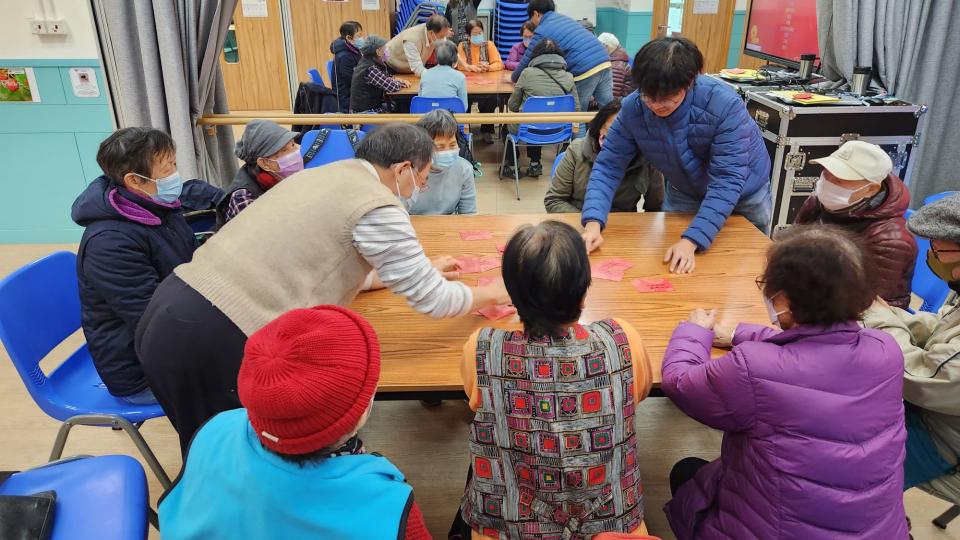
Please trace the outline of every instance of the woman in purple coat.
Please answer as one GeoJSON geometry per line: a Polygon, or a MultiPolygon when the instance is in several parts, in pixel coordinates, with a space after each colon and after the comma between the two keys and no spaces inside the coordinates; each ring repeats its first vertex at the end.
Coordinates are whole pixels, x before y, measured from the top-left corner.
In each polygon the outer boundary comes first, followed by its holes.
{"type": "Polygon", "coordinates": [[[902,500],[905,433],[902,387],[903,355],[895,340],[884,332],[862,328],[857,321],[876,296],[870,284],[870,264],[849,234],[829,226],[795,226],[770,248],[765,273],[757,280],[773,324],[782,327],[782,332],[763,326],[742,324],[727,338],[715,338],[716,311],[695,310],[674,332],[663,360],[662,391],[689,416],[724,433],[720,459],[710,462],[691,457],[680,461],[670,474],[673,498],[664,508],[677,539],[906,539],[909,533],[902,500]],[[716,340],[733,348],[726,356],[711,361],[711,346],[716,340]]]}

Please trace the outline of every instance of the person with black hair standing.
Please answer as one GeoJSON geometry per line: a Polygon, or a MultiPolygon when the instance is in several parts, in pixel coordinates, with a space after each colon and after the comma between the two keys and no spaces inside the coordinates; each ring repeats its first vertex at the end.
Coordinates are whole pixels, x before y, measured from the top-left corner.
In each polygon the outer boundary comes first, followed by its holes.
{"type": "Polygon", "coordinates": [[[340,37],[331,43],[330,50],[335,56],[334,65],[335,81],[331,81],[337,94],[339,111],[347,114],[350,110],[350,95],[353,72],[361,58],[361,51],[366,41],[362,25],[356,21],[346,21],[340,26],[339,33],[340,37]]]}
{"type": "Polygon", "coordinates": [[[632,73],[638,92],[627,97],[617,119],[610,128],[591,175],[581,220],[585,230],[583,235],[589,251],[597,249],[603,242],[602,234],[613,197],[628,165],[637,153],[642,153],[665,177],[666,185],[663,211],[695,214],[688,228],[667,251],[664,259],[672,273],[690,273],[695,267],[695,252],[708,249],[731,213],[743,215],[762,231],[767,232],[771,218],[770,161],[759,129],[747,112],[743,100],[726,84],[702,75],[703,56],[695,44],[686,38],[659,38],[644,45],[636,56],[632,73]]]}

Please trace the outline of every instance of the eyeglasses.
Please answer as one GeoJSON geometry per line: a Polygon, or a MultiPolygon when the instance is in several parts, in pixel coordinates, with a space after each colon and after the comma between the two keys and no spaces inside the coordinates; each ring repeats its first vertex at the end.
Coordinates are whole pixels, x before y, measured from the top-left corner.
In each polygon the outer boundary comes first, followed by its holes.
{"type": "Polygon", "coordinates": [[[661,99],[656,99],[641,93],[640,97],[643,102],[649,106],[663,105],[664,106],[674,106],[682,102],[685,96],[685,92],[682,91],[674,96],[661,99]]]}
{"type": "Polygon", "coordinates": [[[755,279],[755,283],[758,289],[762,291],[763,291],[766,284],[766,281],[763,276],[757,276],[755,279]]]}
{"type": "Polygon", "coordinates": [[[938,260],[940,260],[940,254],[945,253],[960,253],[960,249],[937,249],[931,242],[930,247],[931,251],[938,260]]]}

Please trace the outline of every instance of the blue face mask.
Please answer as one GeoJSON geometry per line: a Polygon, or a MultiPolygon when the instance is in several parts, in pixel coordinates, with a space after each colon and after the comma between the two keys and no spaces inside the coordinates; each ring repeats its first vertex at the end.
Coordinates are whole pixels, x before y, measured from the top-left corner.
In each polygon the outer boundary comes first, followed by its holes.
{"type": "Polygon", "coordinates": [[[153,179],[134,173],[135,175],[155,183],[157,187],[157,193],[153,195],[147,194],[151,199],[161,203],[170,204],[178,200],[182,192],[183,183],[178,171],[164,178],[157,179],[153,179]]]}
{"type": "Polygon", "coordinates": [[[525,47],[529,47],[530,44],[532,40],[532,38],[526,38],[526,37],[522,39],[522,41],[525,47]]]}
{"type": "Polygon", "coordinates": [[[453,150],[434,152],[433,163],[433,167],[438,170],[442,171],[445,170],[454,164],[459,155],[459,151],[455,149],[453,150]]]}
{"type": "Polygon", "coordinates": [[[363,48],[366,44],[366,38],[362,37],[356,37],[353,42],[353,45],[358,49],[359,49],[363,48]]]}
{"type": "Polygon", "coordinates": [[[470,39],[472,44],[479,46],[483,45],[486,41],[486,40],[485,36],[481,35],[472,35],[470,39]]]}

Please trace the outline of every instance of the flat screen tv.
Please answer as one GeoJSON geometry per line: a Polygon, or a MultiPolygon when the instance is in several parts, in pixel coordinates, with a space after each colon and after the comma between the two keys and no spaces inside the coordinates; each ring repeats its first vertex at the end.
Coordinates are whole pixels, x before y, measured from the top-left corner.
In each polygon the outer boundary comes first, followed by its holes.
{"type": "Polygon", "coordinates": [[[752,0],[747,19],[744,54],[796,69],[802,54],[819,54],[817,28],[816,0],[752,0]]]}

